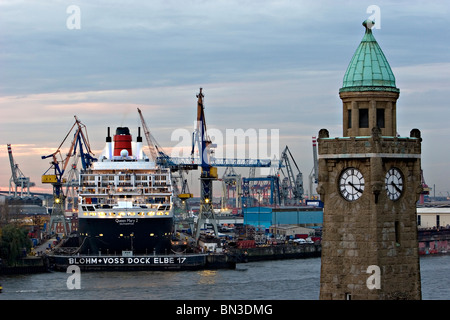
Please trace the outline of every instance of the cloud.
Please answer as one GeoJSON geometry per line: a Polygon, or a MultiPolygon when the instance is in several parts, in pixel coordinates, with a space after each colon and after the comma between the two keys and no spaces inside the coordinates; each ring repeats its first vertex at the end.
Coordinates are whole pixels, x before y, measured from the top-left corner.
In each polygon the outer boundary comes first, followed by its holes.
{"type": "MultiPolygon", "coordinates": [[[[73,123],[75,114],[87,126],[92,146],[97,151],[103,149],[106,127],[125,125],[135,128],[140,125],[136,108],[141,108],[151,130],[159,142],[170,151],[178,142],[170,140],[174,130],[181,128],[191,132],[196,115],[196,92],[203,86],[208,127],[223,131],[227,129],[280,129],[280,148],[288,145],[302,170],[308,172],[312,166],[311,136],[316,135],[319,129],[327,128],[334,137],[341,135],[342,106],[338,94],[346,68],[365,31],[360,23],[370,15],[366,11],[371,2],[356,2],[274,0],[256,1],[249,0],[181,1],[173,0],[112,2],[108,1],[76,1],[81,10],[81,30],[68,30],[66,24],[68,3],[59,1],[19,1],[5,0],[0,3],[0,67],[2,74],[0,81],[0,143],[17,145],[18,161],[37,182],[48,164],[39,157],[57,147],[73,123]]],[[[419,1],[380,2],[382,28],[375,30],[374,34],[392,67],[401,91],[398,107],[398,127],[403,133],[416,126],[423,131],[428,150],[447,133],[447,89],[450,84],[449,75],[448,42],[443,41],[447,25],[448,5],[441,3],[423,3],[419,1]]],[[[424,155],[423,165],[431,180],[443,176],[435,159],[424,155]]],[[[0,182],[5,184],[10,177],[5,161],[0,182]]],[[[437,147],[443,160],[449,157],[448,151],[437,147]]],[[[0,157],[7,161],[5,152],[0,157]]]]}
{"type": "Polygon", "coordinates": [[[402,93],[417,93],[422,94],[431,90],[444,91],[448,91],[448,82],[450,79],[450,61],[446,62],[442,62],[421,64],[407,65],[409,66],[394,67],[393,72],[395,73],[397,85],[403,87],[402,93]]]}
{"type": "MultiPolygon", "coordinates": [[[[47,5],[33,2],[24,2],[20,6],[23,10],[20,14],[15,6],[8,7],[3,14],[4,45],[5,81],[1,83],[0,92],[32,93],[36,92],[75,91],[148,87],[162,84],[175,86],[193,81],[216,82],[238,77],[243,74],[263,70],[272,71],[278,68],[289,68],[296,59],[302,60],[311,47],[307,44],[313,36],[304,28],[312,23],[305,18],[318,6],[309,5],[305,2],[256,1],[153,1],[149,3],[122,4],[107,2],[102,5],[94,5],[88,2],[80,2],[82,25],[81,30],[67,30],[65,23],[66,15],[64,4],[56,2],[47,5]]],[[[322,15],[327,11],[321,8],[322,15]]]]}

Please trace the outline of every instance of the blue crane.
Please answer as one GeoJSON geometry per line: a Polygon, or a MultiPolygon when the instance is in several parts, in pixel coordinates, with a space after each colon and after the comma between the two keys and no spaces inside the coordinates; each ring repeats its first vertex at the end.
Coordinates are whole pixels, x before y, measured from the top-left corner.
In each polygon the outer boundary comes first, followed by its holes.
{"type": "Polygon", "coordinates": [[[77,146],[80,153],[80,156],[83,169],[87,169],[93,161],[98,160],[92,156],[93,154],[90,147],[85,125],[82,124],[78,118],[74,115],[75,122],[55,152],[49,155],[40,157],[43,159],[52,158],[51,167],[42,175],[42,183],[51,183],[54,188],[54,195],[59,197],[62,191],[61,187],[64,182],[63,176],[71,157],[77,155],[77,146]],[[71,132],[75,127],[77,128],[68,153],[67,153],[65,158],[62,158],[61,152],[61,148],[71,132]],[[53,169],[53,174],[48,174],[46,173],[53,169]],[[61,160],[58,160],[58,155],[60,156],[61,160]]]}
{"type": "Polygon", "coordinates": [[[217,221],[214,213],[212,199],[213,201],[213,181],[217,179],[217,167],[271,167],[271,160],[251,159],[216,159],[211,157],[212,150],[215,146],[210,139],[207,133],[207,129],[203,101],[204,95],[200,87],[200,92],[196,95],[197,99],[197,126],[193,134],[191,157],[190,162],[197,164],[201,167],[200,183],[201,187],[200,211],[197,222],[195,237],[198,241],[200,235],[200,231],[204,224],[212,224],[216,236],[218,236],[217,221]],[[196,143],[200,156],[199,160],[194,158],[194,152],[196,143]]]}
{"type": "Polygon", "coordinates": [[[62,222],[66,234],[67,232],[67,228],[64,216],[65,198],[62,187],[66,180],[64,177],[65,172],[70,159],[77,154],[77,148],[79,152],[83,169],[89,168],[92,162],[98,160],[93,157],[88,138],[86,128],[75,115],[75,122],[55,152],[49,155],[40,157],[43,159],[51,158],[52,159],[50,168],[42,175],[42,183],[46,184],[48,183],[53,185],[53,196],[54,198],[52,212],[50,222],[50,228],[52,228],[55,223],[62,222]],[[69,151],[64,158],[62,157],[61,148],[74,128],[76,129],[69,151]],[[48,173],[53,170],[52,174],[48,173]]]}
{"type": "Polygon", "coordinates": [[[197,222],[196,235],[197,240],[199,237],[200,228],[205,223],[212,223],[216,235],[218,235],[217,226],[212,204],[213,194],[212,182],[218,179],[217,172],[217,167],[249,167],[253,168],[260,167],[271,167],[271,159],[237,159],[215,158],[211,157],[212,150],[215,146],[208,136],[203,101],[204,95],[200,87],[200,92],[196,95],[197,99],[197,126],[193,133],[191,157],[172,157],[166,154],[150,133],[140,110],[138,109],[144,129],[151,155],[157,165],[170,168],[172,171],[195,170],[200,167],[201,171],[200,180],[201,189],[200,212],[197,222]],[[194,153],[196,144],[199,152],[199,157],[194,157],[194,153]]]}
{"type": "Polygon", "coordinates": [[[195,238],[198,240],[200,236],[200,232],[205,223],[211,223],[213,227],[216,238],[218,235],[218,231],[217,222],[213,208],[213,181],[217,179],[217,167],[213,167],[210,162],[211,147],[214,147],[207,134],[207,130],[204,111],[202,87],[196,97],[198,98],[197,105],[197,127],[194,133],[194,136],[191,154],[192,158],[194,154],[195,142],[197,142],[200,154],[200,164],[201,168],[200,183],[201,190],[200,209],[195,232],[195,238]]]}

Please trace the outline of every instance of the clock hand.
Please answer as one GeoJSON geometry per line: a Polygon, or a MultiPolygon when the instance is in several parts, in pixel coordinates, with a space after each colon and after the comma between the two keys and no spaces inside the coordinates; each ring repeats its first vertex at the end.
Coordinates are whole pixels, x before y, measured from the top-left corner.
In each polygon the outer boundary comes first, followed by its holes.
{"type": "Polygon", "coordinates": [[[361,193],[364,191],[358,188],[351,182],[349,182],[350,187],[351,186],[357,191],[361,193]]]}
{"type": "Polygon", "coordinates": [[[401,192],[401,189],[392,181],[391,180],[391,185],[399,192],[401,192]]]}

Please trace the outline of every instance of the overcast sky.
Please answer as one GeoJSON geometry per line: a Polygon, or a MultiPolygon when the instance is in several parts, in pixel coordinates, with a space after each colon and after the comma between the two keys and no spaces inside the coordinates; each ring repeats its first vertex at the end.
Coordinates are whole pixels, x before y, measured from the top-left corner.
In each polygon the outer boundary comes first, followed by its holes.
{"type": "Polygon", "coordinates": [[[287,144],[304,176],[305,187],[313,165],[311,138],[322,128],[327,128],[332,136],[342,136],[342,104],[338,94],[345,71],[364,34],[361,22],[374,15],[379,27],[373,33],[391,65],[400,94],[397,106],[397,125],[400,136],[409,136],[410,129],[419,128],[423,136],[422,165],[426,181],[431,186],[436,185],[436,196],[450,191],[450,148],[448,142],[450,135],[448,96],[450,85],[449,1],[340,1],[258,0],[70,1],[40,1],[0,0],[0,156],[0,190],[7,190],[11,173],[6,145],[11,142],[15,159],[22,171],[36,183],[35,191],[42,190],[41,176],[50,166],[48,160],[41,160],[41,156],[54,152],[74,122],[74,114],[86,125],[93,151],[98,155],[104,146],[106,127],[129,126],[135,136],[140,122],[136,107],[141,109],[152,132],[161,145],[169,150],[180,142],[171,138],[178,128],[192,133],[196,112],[196,95],[202,86],[205,96],[205,110],[208,129],[225,133],[227,129],[278,129],[280,153],[287,144]],[[72,4],[79,8],[80,16],[68,9],[72,4]],[[372,5],[379,7],[379,12],[366,10],[372,5]]]}

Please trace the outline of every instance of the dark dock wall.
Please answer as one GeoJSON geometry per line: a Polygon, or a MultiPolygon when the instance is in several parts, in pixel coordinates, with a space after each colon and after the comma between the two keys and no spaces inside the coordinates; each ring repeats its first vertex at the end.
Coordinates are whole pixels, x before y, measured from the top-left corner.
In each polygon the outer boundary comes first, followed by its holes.
{"type": "Polygon", "coordinates": [[[305,258],[320,257],[321,255],[321,246],[313,244],[305,244],[297,245],[286,244],[282,245],[264,246],[251,248],[233,249],[231,251],[237,258],[238,262],[246,262],[259,261],[270,260],[293,259],[305,258]]]}

